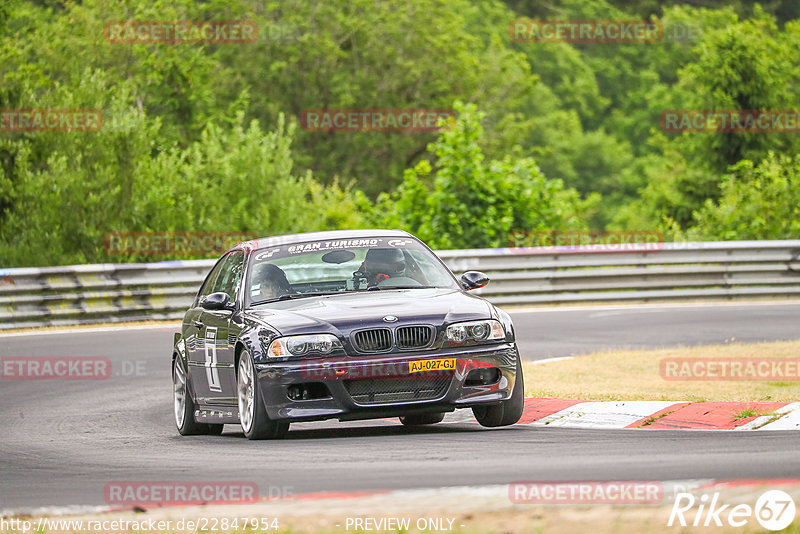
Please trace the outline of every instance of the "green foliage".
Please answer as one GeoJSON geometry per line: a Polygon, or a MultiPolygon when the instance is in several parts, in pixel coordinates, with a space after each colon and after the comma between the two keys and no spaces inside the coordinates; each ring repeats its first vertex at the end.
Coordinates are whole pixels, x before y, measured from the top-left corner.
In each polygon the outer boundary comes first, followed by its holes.
{"type": "Polygon", "coordinates": [[[505,246],[510,231],[571,228],[657,230],[722,239],[800,237],[789,199],[793,199],[800,135],[776,133],[666,134],[659,129],[660,112],[670,109],[792,109],[800,99],[800,4],[791,0],[694,2],[639,0],[406,0],[333,2],[229,0],[155,2],[92,0],[78,2],[7,0],[0,4],[0,109],[77,108],[102,110],[104,125],[99,132],[0,132],[0,266],[154,259],[107,256],[102,237],[110,231],[232,231],[262,234],[381,225],[408,228],[438,247],[505,246]],[[452,108],[455,101],[465,102],[455,129],[439,133],[311,132],[297,127],[297,116],[310,108],[452,108]],[[258,42],[244,45],[111,44],[102,36],[106,22],[126,20],[254,20],[260,29],[258,42]],[[508,36],[509,22],[522,16],[555,19],[659,19],[666,31],[657,43],[515,43],[508,36]]]}
{"type": "Polygon", "coordinates": [[[722,192],[718,201],[708,200],[696,216],[696,225],[688,232],[692,239],[723,240],[796,239],[800,234],[800,159],[770,154],[758,166],[747,160],[740,161],[725,178],[721,186],[722,192]]]}
{"type": "Polygon", "coordinates": [[[441,132],[437,140],[427,148],[437,157],[433,168],[426,160],[407,170],[397,193],[391,197],[383,197],[379,203],[380,213],[387,213],[385,221],[413,232],[435,248],[507,247],[512,229],[527,231],[577,229],[586,227],[578,215],[596,201],[594,197],[588,202],[581,201],[577,191],[564,188],[561,180],[547,180],[531,158],[514,159],[508,158],[486,162],[479,144],[484,132],[480,122],[485,114],[477,112],[475,105],[455,104],[459,116],[453,127],[441,132]]]}
{"type": "MultiPolygon", "coordinates": [[[[799,26],[793,21],[780,30],[772,17],[756,8],[752,19],[739,20],[731,9],[716,11],[683,8],[665,9],[665,24],[689,25],[691,21],[700,22],[700,39],[690,50],[669,48],[673,62],[660,61],[658,69],[662,72],[677,71],[675,83],[661,77],[662,82],[651,87],[646,93],[657,111],[672,109],[705,110],[779,110],[794,109],[798,100],[797,68],[800,64],[799,26]],[[680,57],[684,63],[681,67],[675,62],[680,57]]],[[[690,133],[666,135],[651,128],[646,143],[639,144],[642,159],[640,176],[644,177],[637,198],[631,199],[614,215],[612,225],[618,228],[639,225],[649,228],[657,227],[666,232],[673,228],[691,228],[696,222],[693,216],[709,201],[716,201],[721,193],[721,184],[729,167],[743,160],[760,162],[771,152],[792,156],[800,150],[800,139],[796,134],[771,132],[743,133],[690,133]],[[641,152],[646,145],[651,153],[641,152]]],[[[616,123],[641,139],[642,132],[636,132],[634,121],[644,118],[643,112],[632,111],[626,116],[619,114],[616,123]]],[[[655,125],[655,112],[649,122],[655,125]]]]}
{"type": "Polygon", "coordinates": [[[281,116],[275,131],[265,134],[254,120],[247,128],[240,124],[225,128],[210,122],[198,140],[183,150],[173,146],[152,155],[153,141],[158,124],[132,109],[126,117],[95,135],[87,133],[69,137],[74,143],[50,154],[43,169],[35,169],[30,162],[30,144],[21,141],[14,145],[15,179],[2,175],[0,194],[11,199],[12,208],[6,210],[0,234],[0,255],[6,265],[38,265],[111,261],[154,261],[154,256],[112,256],[104,250],[104,236],[110,232],[239,232],[262,236],[336,228],[351,228],[363,226],[359,210],[364,197],[334,183],[326,187],[313,180],[310,174],[293,175],[290,145],[294,126],[285,127],[281,116]]]}
{"type": "MultiPolygon", "coordinates": [[[[508,48],[505,11],[498,16],[499,2],[491,2],[486,6],[466,0],[407,0],[330,2],[309,2],[305,0],[288,0],[280,3],[240,2],[245,6],[253,6],[250,14],[262,28],[280,28],[253,45],[221,48],[218,55],[225,68],[218,80],[218,91],[232,99],[244,85],[249,88],[251,116],[269,124],[289,109],[294,116],[309,108],[450,108],[456,98],[475,103],[492,118],[487,124],[490,139],[501,135],[506,115],[524,110],[536,83],[524,58],[508,48]],[[487,26],[485,16],[497,16],[498,26],[487,26]]],[[[404,169],[417,163],[435,134],[357,133],[323,133],[298,130],[296,145],[298,166],[311,170],[325,183],[337,176],[353,181],[372,198],[399,185],[404,169]]]]}
{"type": "MultiPolygon", "coordinates": [[[[704,0],[700,1],[672,0],[609,0],[609,4],[613,5],[634,17],[647,18],[651,16],[660,16],[670,8],[679,7],[683,4],[700,5],[710,10],[720,10],[730,9],[743,17],[752,15],[753,11],[760,8],[773,15],[782,23],[800,17],[800,4],[794,0],[764,0],[756,3],[750,0],[704,0]]],[[[545,2],[538,0],[505,0],[506,4],[522,15],[533,17],[551,18],[558,14],[563,13],[566,7],[573,4],[575,0],[552,0],[545,2]]]]}
{"type": "MultiPolygon", "coordinates": [[[[796,105],[799,95],[797,69],[800,65],[800,57],[796,43],[792,43],[790,34],[779,31],[772,17],[762,14],[759,18],[738,22],[706,33],[699,57],[681,71],[679,84],[691,97],[685,103],[684,108],[720,110],[775,110],[790,109],[796,105]]],[[[708,163],[709,169],[722,172],[743,159],[762,160],[770,150],[795,152],[800,146],[794,134],[734,133],[725,135],[713,134],[694,135],[683,140],[685,152],[708,163]]]]}

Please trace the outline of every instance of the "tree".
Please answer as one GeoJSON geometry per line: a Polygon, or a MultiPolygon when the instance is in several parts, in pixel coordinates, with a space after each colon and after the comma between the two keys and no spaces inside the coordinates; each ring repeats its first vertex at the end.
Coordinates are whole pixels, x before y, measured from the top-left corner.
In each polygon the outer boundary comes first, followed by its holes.
{"type": "Polygon", "coordinates": [[[436,158],[434,165],[424,160],[406,171],[403,182],[395,195],[381,197],[377,213],[388,213],[380,222],[409,230],[436,248],[471,248],[508,246],[511,232],[515,230],[529,231],[581,229],[586,227],[581,217],[597,200],[596,196],[584,202],[575,190],[564,188],[561,180],[547,180],[531,158],[494,160],[487,163],[479,144],[484,131],[480,122],[484,115],[476,111],[476,106],[455,103],[458,118],[453,127],[441,132],[438,139],[427,148],[436,158]]]}
{"type": "Polygon", "coordinates": [[[800,239],[800,158],[771,154],[757,165],[747,159],[739,162],[725,178],[721,185],[721,194],[718,201],[707,200],[704,206],[695,215],[696,224],[688,231],[689,238],[706,240],[789,239],[800,239]]]}

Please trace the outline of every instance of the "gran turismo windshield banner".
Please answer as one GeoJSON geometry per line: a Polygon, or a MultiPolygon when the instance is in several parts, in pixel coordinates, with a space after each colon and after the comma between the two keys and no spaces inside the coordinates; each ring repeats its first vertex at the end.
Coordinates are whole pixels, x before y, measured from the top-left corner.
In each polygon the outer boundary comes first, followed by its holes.
{"type": "Polygon", "coordinates": [[[326,240],[280,245],[257,251],[254,257],[256,261],[261,261],[293,256],[307,253],[324,252],[336,250],[375,248],[390,248],[424,250],[425,248],[421,243],[411,238],[395,237],[371,237],[363,238],[326,240]]]}

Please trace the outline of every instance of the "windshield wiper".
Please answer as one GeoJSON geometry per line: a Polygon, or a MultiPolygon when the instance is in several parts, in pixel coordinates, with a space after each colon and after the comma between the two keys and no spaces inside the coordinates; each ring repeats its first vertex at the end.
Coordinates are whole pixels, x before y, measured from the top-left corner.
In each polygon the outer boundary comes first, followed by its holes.
{"type": "Polygon", "coordinates": [[[327,292],[317,292],[297,293],[293,293],[285,294],[275,298],[255,302],[251,305],[258,305],[267,303],[271,303],[281,301],[297,299],[308,297],[320,296],[329,295],[340,294],[345,293],[340,291],[329,291],[327,292]]]}
{"type": "Polygon", "coordinates": [[[376,286],[368,287],[366,291],[383,290],[406,289],[425,289],[436,288],[436,286],[414,285],[393,285],[389,286],[376,286]]]}

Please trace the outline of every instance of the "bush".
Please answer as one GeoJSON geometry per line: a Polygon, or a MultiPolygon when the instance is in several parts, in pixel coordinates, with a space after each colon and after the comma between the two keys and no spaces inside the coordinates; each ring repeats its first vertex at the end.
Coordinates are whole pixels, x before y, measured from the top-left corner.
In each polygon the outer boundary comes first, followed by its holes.
{"type": "Polygon", "coordinates": [[[325,187],[314,180],[309,172],[299,176],[292,175],[291,141],[294,128],[286,128],[282,116],[274,132],[264,133],[255,120],[245,129],[242,114],[231,128],[209,123],[198,140],[182,150],[176,146],[162,148],[155,145],[159,123],[117,101],[111,104],[113,120],[98,132],[38,134],[62,137],[58,148],[39,164],[31,156],[37,141],[24,138],[4,143],[3,148],[12,154],[11,174],[0,169],[0,199],[6,200],[0,232],[0,255],[2,266],[161,260],[159,256],[131,256],[109,255],[104,249],[104,236],[110,232],[155,232],[186,231],[231,232],[266,235],[364,226],[358,211],[364,197],[334,183],[325,187]]]}
{"type": "Polygon", "coordinates": [[[771,154],[756,167],[750,160],[743,160],[733,167],[730,175],[726,176],[721,185],[721,198],[716,202],[708,200],[702,209],[695,213],[696,225],[689,230],[689,236],[694,239],[725,240],[800,239],[800,158],[771,154]]]}
{"type": "Polygon", "coordinates": [[[415,234],[434,248],[475,248],[508,246],[511,231],[560,230],[586,228],[581,216],[599,199],[594,196],[584,202],[574,189],[565,189],[561,180],[547,180],[531,158],[494,160],[486,164],[479,143],[483,134],[481,123],[482,113],[477,112],[475,105],[464,105],[458,102],[454,105],[459,117],[451,127],[443,129],[436,141],[428,146],[428,152],[436,156],[434,166],[424,160],[405,172],[403,183],[395,194],[380,196],[377,206],[378,219],[383,225],[403,228],[415,234]]]}

